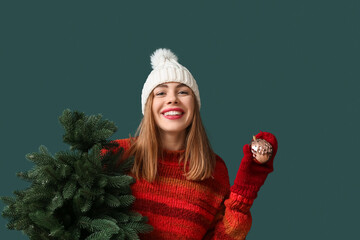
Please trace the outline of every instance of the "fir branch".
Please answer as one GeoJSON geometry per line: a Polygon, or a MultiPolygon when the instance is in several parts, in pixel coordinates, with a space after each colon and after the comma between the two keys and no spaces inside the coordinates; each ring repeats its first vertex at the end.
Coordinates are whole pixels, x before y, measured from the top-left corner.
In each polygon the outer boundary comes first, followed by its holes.
{"type": "Polygon", "coordinates": [[[44,169],[46,173],[50,175],[53,179],[51,180],[55,180],[57,182],[61,180],[56,176],[56,174],[52,168],[48,167],[47,167],[44,169]]]}
{"type": "Polygon", "coordinates": [[[116,131],[116,126],[108,120],[102,120],[101,115],[89,116],[75,111],[65,110],[59,119],[65,129],[64,142],[70,144],[70,151],[61,151],[52,156],[45,146],[39,146],[39,153],[31,153],[25,156],[36,165],[30,171],[17,173],[19,177],[31,183],[30,187],[21,191],[14,191],[14,197],[1,197],[0,199],[7,205],[2,212],[3,217],[10,219],[7,225],[8,229],[21,230],[32,239],[40,240],[44,239],[48,240],[109,239],[138,239],[137,233],[143,233],[151,231],[152,227],[146,223],[148,219],[140,214],[131,211],[131,206],[135,200],[130,187],[135,181],[132,177],[127,175],[133,164],[133,158],[124,159],[118,166],[118,159],[122,159],[123,149],[115,142],[106,140],[116,131]],[[106,155],[101,155],[101,149],[118,149],[118,151],[108,151],[106,155]]]}
{"type": "Polygon", "coordinates": [[[30,177],[28,172],[20,172],[16,173],[17,176],[22,179],[29,182],[31,182],[35,179],[32,177],[30,177]]]}
{"type": "Polygon", "coordinates": [[[2,196],[4,197],[0,197],[0,200],[4,202],[5,205],[11,205],[15,203],[16,201],[17,200],[13,197],[2,196]]]}
{"type": "Polygon", "coordinates": [[[65,200],[68,199],[70,199],[74,194],[76,190],[76,186],[77,186],[75,181],[73,180],[71,180],[67,182],[63,189],[62,195],[65,200]]]}

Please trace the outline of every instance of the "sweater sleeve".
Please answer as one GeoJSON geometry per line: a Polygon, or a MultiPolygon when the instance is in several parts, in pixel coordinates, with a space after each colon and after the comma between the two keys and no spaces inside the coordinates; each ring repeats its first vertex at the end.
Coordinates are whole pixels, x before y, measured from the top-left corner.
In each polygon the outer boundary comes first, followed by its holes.
{"type": "Polygon", "coordinates": [[[251,218],[250,208],[254,200],[244,198],[240,195],[231,192],[229,198],[225,200],[223,205],[221,209],[215,218],[214,223],[214,227],[208,231],[204,239],[221,240],[244,240],[250,230],[252,222],[252,216],[251,218]]]}
{"type": "Polygon", "coordinates": [[[256,135],[256,138],[265,140],[272,145],[273,152],[268,162],[261,164],[257,163],[253,158],[250,146],[246,144],[243,149],[244,153],[234,184],[230,189],[229,197],[225,200],[215,220],[214,234],[209,235],[208,239],[238,239],[240,240],[245,239],[251,227],[252,219],[250,209],[257,196],[257,193],[266,180],[268,174],[273,171],[273,161],[277,151],[278,145],[276,137],[272,134],[267,132],[261,132],[256,135]]]}
{"type": "Polygon", "coordinates": [[[231,192],[229,198],[225,202],[225,211],[222,223],[217,226],[216,230],[215,239],[245,239],[245,238],[250,230],[252,222],[252,216],[251,218],[250,208],[253,204],[253,200],[248,199],[241,196],[235,193],[231,192]]]}
{"type": "MultiPolygon", "coordinates": [[[[221,161],[220,167],[221,177],[226,179],[226,184],[224,181],[224,191],[228,194],[226,194],[222,203],[207,233],[203,239],[230,240],[240,240],[245,239],[247,235],[251,228],[252,220],[250,209],[255,199],[246,198],[230,190],[229,180],[228,173],[226,166],[222,159],[218,157],[221,161]]],[[[215,172],[215,177],[217,175],[215,172]]],[[[217,171],[219,172],[219,168],[217,171]]]]}

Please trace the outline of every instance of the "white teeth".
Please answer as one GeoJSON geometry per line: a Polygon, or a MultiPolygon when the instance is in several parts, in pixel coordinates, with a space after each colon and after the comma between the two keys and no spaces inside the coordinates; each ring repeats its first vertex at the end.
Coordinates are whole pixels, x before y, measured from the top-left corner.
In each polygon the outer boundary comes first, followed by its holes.
{"type": "Polygon", "coordinates": [[[177,115],[182,115],[182,112],[174,111],[169,111],[164,113],[165,116],[170,116],[168,115],[172,116],[177,115]]]}

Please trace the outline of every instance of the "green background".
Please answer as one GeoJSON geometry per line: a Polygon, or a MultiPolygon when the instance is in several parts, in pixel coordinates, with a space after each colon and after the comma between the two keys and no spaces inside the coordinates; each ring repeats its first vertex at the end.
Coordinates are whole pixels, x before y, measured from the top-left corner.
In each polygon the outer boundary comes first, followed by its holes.
{"type": "MultiPolygon", "coordinates": [[[[149,56],[156,48],[170,48],[179,56],[179,62],[191,71],[199,85],[202,103],[202,117],[214,150],[226,161],[232,185],[242,156],[242,148],[259,130],[273,132],[279,140],[279,149],[274,166],[275,170],[268,178],[252,208],[253,225],[247,239],[358,239],[359,212],[359,171],[360,67],[360,1],[293,1],[289,0],[273,1],[167,1],[0,1],[0,102],[1,106],[0,131],[1,158],[0,163],[0,196],[12,195],[13,190],[26,188],[27,184],[15,176],[16,172],[29,170],[33,165],[24,158],[27,153],[36,151],[42,143],[53,153],[68,148],[62,141],[63,130],[57,119],[65,108],[82,111],[88,114],[102,113],[105,118],[115,121],[120,130],[112,138],[125,138],[134,133],[141,119],[140,95],[143,84],[151,69],[149,56]]],[[[21,232],[6,230],[7,219],[0,218],[0,239],[28,239],[21,232]]]]}

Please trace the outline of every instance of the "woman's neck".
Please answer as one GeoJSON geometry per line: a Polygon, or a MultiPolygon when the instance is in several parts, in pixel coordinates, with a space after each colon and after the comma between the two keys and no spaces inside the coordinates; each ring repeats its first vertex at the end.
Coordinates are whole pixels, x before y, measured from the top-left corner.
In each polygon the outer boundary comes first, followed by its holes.
{"type": "Polygon", "coordinates": [[[185,132],[179,133],[172,133],[166,132],[168,133],[160,133],[160,136],[163,149],[169,150],[173,151],[180,150],[184,149],[185,137],[185,132]]]}

